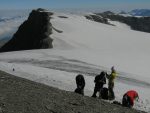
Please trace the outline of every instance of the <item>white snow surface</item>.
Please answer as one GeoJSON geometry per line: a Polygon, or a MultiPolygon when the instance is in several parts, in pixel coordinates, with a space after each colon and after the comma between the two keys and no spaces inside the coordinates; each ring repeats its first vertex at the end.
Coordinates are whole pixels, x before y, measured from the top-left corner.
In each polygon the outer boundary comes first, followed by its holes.
{"type": "Polygon", "coordinates": [[[0,70],[2,70],[17,76],[25,78],[51,86],[70,91],[74,91],[76,87],[75,81],[75,77],[78,73],[82,73],[86,79],[85,95],[91,96],[93,92],[94,86],[94,79],[95,75],[100,73],[103,70],[110,72],[111,66],[115,66],[118,73],[117,78],[115,82],[115,90],[116,100],[121,101],[123,95],[127,90],[133,89],[138,92],[140,97],[139,102],[136,102],[134,108],[148,112],[150,112],[150,79],[149,72],[150,62],[149,58],[150,54],[150,34],[142,32],[131,30],[129,27],[125,26],[118,22],[117,26],[113,26],[95,22],[88,20],[84,17],[80,15],[66,14],[59,13],[55,13],[51,21],[52,25],[57,29],[63,31],[62,33],[59,33],[54,30],[52,35],[50,36],[54,39],[53,43],[54,47],[53,49],[47,49],[33,50],[12,52],[0,53],[0,70]],[[65,16],[69,18],[61,18],[57,16],[65,16]],[[15,71],[12,71],[14,67],[15,71]]]}

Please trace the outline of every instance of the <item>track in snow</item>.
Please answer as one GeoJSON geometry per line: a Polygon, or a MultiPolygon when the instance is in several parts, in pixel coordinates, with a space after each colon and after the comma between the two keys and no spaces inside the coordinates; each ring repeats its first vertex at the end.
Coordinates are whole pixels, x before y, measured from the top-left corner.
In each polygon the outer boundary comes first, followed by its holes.
{"type": "MultiPolygon", "coordinates": [[[[88,63],[77,60],[69,59],[63,59],[65,58],[58,60],[46,60],[40,61],[36,59],[29,59],[31,60],[25,59],[26,60],[19,59],[21,60],[17,59],[2,60],[0,61],[11,63],[28,64],[41,67],[57,70],[69,72],[79,73],[84,74],[90,76],[95,76],[101,72],[102,70],[106,71],[109,69],[102,67],[97,66],[90,64],[88,64],[88,63]]],[[[127,75],[131,75],[126,73],[120,72],[119,73],[117,79],[120,82],[122,82],[127,84],[131,84],[137,86],[145,87],[150,88],[150,83],[149,83],[132,78],[124,77],[127,75]]]]}

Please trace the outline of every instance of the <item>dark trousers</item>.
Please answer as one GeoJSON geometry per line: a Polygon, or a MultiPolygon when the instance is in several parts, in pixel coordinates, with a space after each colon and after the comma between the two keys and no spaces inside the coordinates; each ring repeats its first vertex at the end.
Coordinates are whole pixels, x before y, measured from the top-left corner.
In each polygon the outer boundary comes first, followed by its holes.
{"type": "Polygon", "coordinates": [[[100,96],[100,92],[103,87],[103,84],[96,84],[94,90],[92,97],[98,97],[96,96],[97,92],[99,92],[99,96],[100,96]]]}
{"type": "Polygon", "coordinates": [[[110,82],[108,85],[109,95],[109,99],[111,100],[115,99],[115,95],[113,90],[114,88],[114,82],[110,82]]]}
{"type": "Polygon", "coordinates": [[[130,97],[129,96],[125,94],[123,97],[122,102],[122,106],[131,108],[132,107],[130,97]]]}

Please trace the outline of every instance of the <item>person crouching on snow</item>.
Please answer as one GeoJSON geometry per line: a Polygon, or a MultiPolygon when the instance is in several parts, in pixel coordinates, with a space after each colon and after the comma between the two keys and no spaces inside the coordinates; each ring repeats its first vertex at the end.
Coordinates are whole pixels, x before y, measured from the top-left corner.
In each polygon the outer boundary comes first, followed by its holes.
{"type": "Polygon", "coordinates": [[[133,90],[130,90],[124,94],[122,100],[122,106],[132,108],[134,104],[134,100],[138,100],[139,98],[138,93],[137,92],[133,90]]]}
{"type": "Polygon", "coordinates": [[[75,93],[81,94],[84,95],[84,90],[85,84],[85,80],[83,75],[80,74],[76,76],[76,82],[77,88],[75,89],[75,93]]]}
{"type": "Polygon", "coordinates": [[[96,76],[94,82],[95,82],[95,86],[94,91],[92,97],[96,98],[97,96],[96,95],[98,91],[99,93],[99,98],[100,96],[100,92],[102,89],[104,84],[106,84],[106,75],[105,77],[106,73],[103,71],[98,75],[96,76]]]}

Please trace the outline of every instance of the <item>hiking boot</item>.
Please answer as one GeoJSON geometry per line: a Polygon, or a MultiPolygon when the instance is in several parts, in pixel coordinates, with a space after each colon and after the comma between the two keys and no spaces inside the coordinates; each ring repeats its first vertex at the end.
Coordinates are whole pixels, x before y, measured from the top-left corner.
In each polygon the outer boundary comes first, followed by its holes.
{"type": "Polygon", "coordinates": [[[96,98],[97,96],[96,95],[92,95],[91,97],[96,98]]]}

